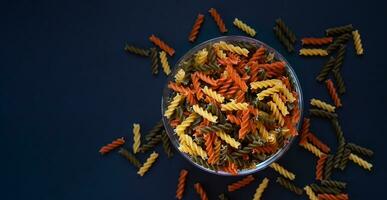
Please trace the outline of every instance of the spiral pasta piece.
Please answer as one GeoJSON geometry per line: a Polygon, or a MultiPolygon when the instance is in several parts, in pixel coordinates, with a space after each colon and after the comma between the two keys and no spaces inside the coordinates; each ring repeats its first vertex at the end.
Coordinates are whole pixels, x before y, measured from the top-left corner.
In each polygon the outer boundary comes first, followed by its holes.
{"type": "Polygon", "coordinates": [[[354,30],[356,31],[352,31],[353,38],[354,44],[356,51],[357,55],[362,55],[364,52],[361,39],[360,35],[358,30],[354,30]]]}
{"type": "Polygon", "coordinates": [[[295,174],[289,171],[282,166],[275,162],[274,162],[268,166],[273,169],[284,177],[289,179],[290,180],[294,180],[295,178],[295,174]]]}
{"type": "Polygon", "coordinates": [[[316,135],[310,132],[309,133],[306,137],[310,142],[310,143],[314,145],[318,148],[323,152],[325,153],[329,153],[330,152],[330,148],[315,136],[316,135]]]}
{"type": "Polygon", "coordinates": [[[164,116],[169,119],[170,119],[172,115],[173,115],[175,111],[182,101],[183,99],[184,101],[184,96],[180,95],[181,94],[176,94],[176,95],[173,99],[168,106],[166,111],[164,112],[164,116]]]}
{"type": "Polygon", "coordinates": [[[229,76],[242,91],[246,92],[248,88],[245,82],[246,81],[243,81],[237,72],[231,65],[227,65],[226,70],[229,76]]]}
{"type": "Polygon", "coordinates": [[[329,112],[335,112],[335,106],[329,104],[325,102],[318,99],[312,98],[310,102],[310,104],[316,107],[320,108],[329,112]]]}
{"type": "Polygon", "coordinates": [[[120,148],[118,152],[118,154],[119,154],[125,158],[133,165],[138,168],[142,167],[141,166],[140,161],[136,158],[134,154],[131,153],[127,150],[123,148],[120,148]]]}
{"type": "Polygon", "coordinates": [[[152,62],[151,66],[152,72],[154,75],[158,74],[158,70],[159,66],[158,64],[159,60],[158,53],[156,49],[157,48],[151,48],[150,51],[150,55],[152,62]]]}
{"type": "Polygon", "coordinates": [[[293,192],[298,195],[302,195],[303,194],[303,190],[295,185],[294,183],[288,180],[281,177],[277,177],[277,178],[276,182],[278,183],[285,188],[293,192]]]}
{"type": "Polygon", "coordinates": [[[321,117],[322,118],[333,119],[337,118],[337,114],[335,113],[328,112],[324,110],[318,109],[309,109],[309,112],[311,116],[321,117]]]}
{"type": "Polygon", "coordinates": [[[213,145],[215,137],[213,136],[216,136],[212,133],[207,133],[209,134],[205,134],[203,138],[204,138],[205,142],[205,149],[207,153],[208,157],[208,163],[212,164],[215,156],[214,147],[213,145]]]}
{"type": "Polygon", "coordinates": [[[222,95],[211,89],[206,86],[201,90],[205,93],[203,94],[205,94],[210,97],[214,99],[218,102],[221,103],[223,103],[225,99],[226,98],[222,96],[222,95]]]}
{"type": "Polygon", "coordinates": [[[275,20],[276,24],[279,28],[280,29],[283,31],[286,36],[287,37],[288,37],[291,42],[291,43],[295,43],[296,39],[295,33],[289,28],[281,18],[279,18],[275,20]]]}
{"type": "Polygon", "coordinates": [[[301,39],[302,45],[324,45],[329,44],[333,42],[333,37],[326,37],[320,38],[311,37],[307,38],[303,38],[301,39]]]}
{"type": "Polygon", "coordinates": [[[167,134],[164,129],[162,135],[161,133],[161,138],[164,151],[169,159],[171,157],[173,156],[173,151],[171,147],[171,143],[169,138],[167,134]]]}
{"type": "Polygon", "coordinates": [[[267,187],[269,182],[269,179],[268,178],[264,178],[262,182],[260,184],[256,190],[256,191],[253,197],[253,200],[260,200],[263,194],[263,193],[267,187]]]}
{"type": "Polygon", "coordinates": [[[202,148],[202,147],[195,143],[191,137],[192,136],[190,136],[186,134],[182,134],[180,137],[181,143],[185,143],[195,154],[200,156],[204,160],[208,158],[207,154],[202,148]]]}
{"type": "Polygon", "coordinates": [[[111,142],[111,143],[104,146],[100,148],[99,153],[103,154],[102,155],[106,154],[115,149],[123,145],[125,142],[124,138],[122,137],[123,138],[119,138],[111,142]]]}
{"type": "Polygon", "coordinates": [[[223,131],[218,131],[214,133],[220,138],[232,147],[238,149],[241,144],[229,135],[223,131]]]}
{"type": "Polygon", "coordinates": [[[175,74],[174,79],[175,77],[175,82],[177,83],[181,83],[183,82],[185,78],[185,74],[186,74],[184,70],[183,69],[179,69],[177,73],[175,74]]]}
{"type": "Polygon", "coordinates": [[[366,148],[353,143],[347,143],[346,147],[350,149],[350,150],[363,155],[367,156],[371,157],[374,153],[371,149],[366,148]]]}
{"type": "Polygon", "coordinates": [[[208,200],[207,194],[206,193],[204,189],[203,188],[200,183],[196,183],[195,182],[194,187],[197,193],[200,197],[201,200],[208,200]]]}
{"type": "Polygon", "coordinates": [[[327,155],[327,159],[325,164],[324,173],[324,178],[326,179],[330,179],[331,175],[332,174],[334,165],[333,162],[334,157],[331,155],[327,155]]]}
{"type": "Polygon", "coordinates": [[[169,56],[173,56],[175,52],[176,51],[172,48],[159,38],[152,34],[149,38],[150,41],[152,42],[161,49],[166,52],[167,52],[169,56]]]}
{"type": "Polygon", "coordinates": [[[251,57],[249,60],[249,61],[247,65],[251,65],[253,62],[257,62],[261,60],[265,57],[266,48],[262,46],[260,47],[256,50],[256,51],[251,57]]]}
{"type": "Polygon", "coordinates": [[[187,95],[193,92],[190,89],[179,84],[173,83],[175,82],[171,82],[168,84],[168,88],[169,88],[174,91],[186,96],[187,95]]]}
{"type": "Polygon", "coordinates": [[[341,189],[345,189],[346,187],[346,183],[344,182],[332,180],[322,180],[321,183],[323,186],[332,187],[333,187],[341,189]]]}
{"type": "Polygon", "coordinates": [[[150,150],[154,149],[154,147],[162,141],[162,139],[161,134],[160,134],[156,136],[151,138],[147,143],[141,145],[140,150],[143,154],[144,153],[150,150]]]}
{"type": "Polygon", "coordinates": [[[288,52],[290,53],[294,51],[294,43],[291,42],[288,37],[287,38],[283,30],[281,29],[277,26],[276,25],[273,29],[274,33],[283,46],[285,46],[288,52]]]}
{"type": "Polygon", "coordinates": [[[262,89],[270,87],[273,87],[281,83],[282,82],[278,79],[270,79],[268,80],[252,82],[250,84],[250,88],[253,89],[262,89]]]}
{"type": "Polygon", "coordinates": [[[333,75],[337,84],[338,93],[341,95],[345,93],[346,89],[346,87],[342,76],[339,70],[334,69],[333,71],[332,69],[333,75]]]}
{"type": "Polygon", "coordinates": [[[149,170],[153,164],[157,159],[159,155],[158,153],[154,152],[147,158],[147,159],[145,163],[141,166],[137,173],[138,174],[141,176],[143,176],[148,170],[149,172],[149,170]]]}
{"type": "Polygon", "coordinates": [[[257,94],[257,96],[258,100],[262,100],[266,97],[273,95],[275,93],[276,93],[280,92],[281,88],[277,85],[277,86],[272,87],[264,90],[257,94]]]}
{"type": "Polygon", "coordinates": [[[126,44],[124,48],[125,51],[135,54],[142,56],[145,56],[146,57],[150,55],[150,51],[148,49],[144,49],[139,47],[133,46],[135,45],[126,44]]]}
{"type": "Polygon", "coordinates": [[[328,52],[326,50],[322,49],[310,49],[302,48],[304,49],[300,49],[299,54],[299,55],[304,56],[327,56],[328,54],[328,52]]]}
{"type": "Polygon", "coordinates": [[[218,27],[221,33],[226,33],[228,31],[223,21],[223,20],[220,15],[217,11],[216,9],[212,8],[209,11],[210,15],[212,16],[218,27]]]}
{"type": "Polygon", "coordinates": [[[329,36],[340,35],[342,34],[351,32],[353,29],[352,23],[347,25],[335,27],[330,28],[326,29],[326,35],[329,36]]]}
{"type": "Polygon", "coordinates": [[[196,152],[189,147],[186,143],[180,143],[179,148],[178,146],[178,150],[184,153],[188,154],[192,156],[200,156],[196,153],[198,152],[196,152]]]}
{"type": "Polygon", "coordinates": [[[266,104],[268,104],[272,112],[272,116],[276,119],[281,126],[283,126],[285,122],[285,121],[282,115],[278,109],[276,104],[274,102],[270,101],[266,104]]]}
{"type": "Polygon", "coordinates": [[[141,142],[140,125],[135,123],[133,125],[133,141],[134,139],[133,146],[133,151],[136,155],[136,153],[140,151],[139,150],[141,142]]]}
{"type": "Polygon", "coordinates": [[[190,33],[188,39],[190,42],[194,42],[195,41],[200,30],[203,22],[204,22],[204,15],[199,13],[197,17],[190,33]]]}
{"type": "Polygon", "coordinates": [[[219,41],[221,42],[216,43],[213,45],[215,48],[219,48],[220,50],[224,50],[232,52],[247,57],[249,53],[249,50],[244,48],[238,47],[240,46],[235,46],[231,44],[229,44],[223,41],[219,41]]]}
{"type": "Polygon", "coordinates": [[[329,80],[325,80],[327,81],[325,82],[329,93],[336,106],[336,107],[340,107],[342,106],[340,97],[338,95],[336,91],[336,89],[331,79],[327,79],[329,80]]]}
{"type": "Polygon", "coordinates": [[[319,200],[318,198],[310,186],[305,186],[304,189],[306,193],[310,200],[319,200]]]}
{"type": "Polygon", "coordinates": [[[180,172],[178,180],[177,188],[176,193],[176,198],[180,200],[183,198],[184,191],[185,189],[186,181],[188,173],[188,171],[184,169],[183,168],[180,172]]]}
{"type": "Polygon", "coordinates": [[[239,139],[243,139],[249,132],[250,130],[250,113],[248,109],[244,110],[243,109],[241,124],[241,128],[239,130],[239,139]]]}
{"type": "Polygon", "coordinates": [[[371,171],[371,169],[373,166],[372,164],[368,162],[356,155],[352,153],[351,153],[349,157],[349,159],[361,167],[367,170],[371,171]]]}
{"type": "Polygon", "coordinates": [[[317,77],[316,76],[316,80],[321,82],[322,81],[326,80],[329,74],[332,70],[333,69],[336,62],[336,59],[335,58],[331,56],[328,60],[324,65],[320,71],[317,77]]]}
{"type": "Polygon", "coordinates": [[[198,78],[212,86],[217,86],[217,81],[212,78],[209,76],[201,72],[195,72],[195,75],[199,77],[198,78]]]}
{"type": "Polygon", "coordinates": [[[248,109],[248,104],[246,103],[237,103],[234,101],[224,104],[221,104],[221,110],[224,111],[229,111],[240,110],[244,110],[248,109]]]}
{"type": "Polygon", "coordinates": [[[324,173],[324,169],[326,160],[327,160],[327,156],[326,155],[322,155],[324,156],[321,156],[317,162],[316,169],[316,180],[320,180],[320,181],[324,179],[323,177],[324,173]]]}
{"type": "Polygon", "coordinates": [[[176,134],[179,136],[184,134],[186,129],[198,118],[198,115],[194,112],[190,114],[182,123],[178,125],[175,129],[176,134]]]}
{"type": "Polygon", "coordinates": [[[334,40],[334,42],[329,45],[326,49],[329,54],[331,53],[341,46],[345,44],[349,41],[350,38],[351,40],[351,35],[350,33],[346,33],[346,34],[341,35],[334,40]]]}
{"type": "Polygon", "coordinates": [[[325,155],[322,151],[315,146],[308,142],[304,142],[304,143],[299,144],[306,149],[316,156],[320,158],[324,155],[325,155]]]}
{"type": "Polygon", "coordinates": [[[210,121],[210,122],[217,123],[217,121],[218,117],[213,115],[199,106],[199,104],[198,106],[197,104],[192,106],[194,112],[195,112],[204,118],[210,121]]]}
{"type": "Polygon", "coordinates": [[[252,28],[246,24],[242,21],[237,18],[235,18],[233,22],[234,25],[252,37],[254,37],[256,35],[256,31],[252,28]]]}
{"type": "Polygon", "coordinates": [[[169,75],[171,72],[170,66],[168,62],[166,53],[164,51],[160,51],[162,52],[159,52],[160,61],[164,72],[167,75],[169,75]]]}
{"type": "Polygon", "coordinates": [[[337,195],[333,194],[318,194],[318,199],[321,200],[347,200],[349,199],[348,194],[335,194],[337,195]]]}
{"type": "Polygon", "coordinates": [[[205,64],[207,60],[208,54],[208,52],[206,48],[203,49],[199,51],[195,54],[195,66],[201,66],[205,64]]]}
{"type": "Polygon", "coordinates": [[[282,94],[286,97],[287,101],[290,101],[288,102],[293,103],[296,99],[292,93],[287,89],[285,85],[281,84],[279,84],[278,87],[279,87],[282,94]]]}
{"type": "Polygon", "coordinates": [[[227,116],[227,120],[231,122],[232,123],[237,124],[235,125],[240,125],[241,123],[241,119],[235,116],[235,115],[230,114],[228,115],[227,116]]]}
{"type": "Polygon", "coordinates": [[[281,112],[283,116],[285,116],[289,114],[289,112],[286,106],[277,93],[274,93],[272,96],[273,101],[277,106],[278,108],[281,112]]]}
{"type": "Polygon", "coordinates": [[[238,181],[227,186],[228,190],[228,192],[232,192],[244,187],[251,183],[251,182],[255,180],[254,176],[250,175],[246,177],[241,180],[238,181]]]}
{"type": "Polygon", "coordinates": [[[311,184],[310,185],[310,186],[313,190],[314,191],[318,193],[323,193],[338,194],[340,193],[340,189],[336,188],[329,187],[323,186],[321,186],[315,183],[311,184]]]}

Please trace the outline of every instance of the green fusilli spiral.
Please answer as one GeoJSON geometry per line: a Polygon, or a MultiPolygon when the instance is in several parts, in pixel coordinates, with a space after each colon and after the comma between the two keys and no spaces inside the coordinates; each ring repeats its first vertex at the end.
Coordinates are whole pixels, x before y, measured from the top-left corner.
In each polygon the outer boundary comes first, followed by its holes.
{"type": "Polygon", "coordinates": [[[142,56],[147,56],[145,57],[149,56],[150,52],[148,49],[145,49],[134,46],[135,45],[126,44],[124,48],[125,51],[135,54],[142,56]]]}
{"type": "Polygon", "coordinates": [[[371,157],[374,153],[371,149],[366,148],[353,143],[347,143],[346,147],[355,152],[363,155],[371,157]]]}
{"type": "Polygon", "coordinates": [[[167,155],[168,159],[169,158],[173,156],[173,150],[172,150],[169,138],[166,132],[167,131],[163,131],[161,135],[161,136],[163,147],[164,150],[167,155]]]}
{"type": "Polygon", "coordinates": [[[294,47],[292,43],[290,41],[285,35],[283,31],[277,26],[276,25],[273,29],[274,32],[277,37],[281,43],[285,46],[288,51],[288,52],[292,52],[294,51],[294,47]]]}
{"type": "Polygon", "coordinates": [[[201,128],[201,132],[204,133],[214,132],[223,131],[229,131],[233,129],[233,125],[229,123],[224,123],[226,124],[216,124],[209,126],[201,128]]]}
{"type": "Polygon", "coordinates": [[[324,65],[316,78],[317,81],[321,82],[327,79],[328,76],[330,71],[332,70],[336,61],[336,60],[332,55],[324,65]]]}
{"type": "Polygon", "coordinates": [[[323,186],[332,187],[334,187],[342,189],[345,189],[346,187],[346,183],[341,181],[329,180],[322,180],[321,183],[323,186]]]}
{"type": "Polygon", "coordinates": [[[352,32],[353,28],[352,24],[350,24],[346,25],[337,27],[334,27],[326,29],[326,35],[329,36],[340,35],[345,33],[349,33],[352,32]]]}
{"type": "Polygon", "coordinates": [[[342,76],[339,70],[333,70],[333,75],[335,79],[338,91],[339,94],[341,95],[345,93],[346,89],[346,87],[342,76]]]}
{"type": "Polygon", "coordinates": [[[133,165],[138,168],[142,167],[141,166],[141,165],[140,161],[136,158],[134,154],[133,154],[127,150],[123,148],[120,148],[118,152],[119,154],[125,158],[133,165]]]}
{"type": "Polygon", "coordinates": [[[341,192],[340,189],[333,187],[321,186],[317,184],[313,183],[314,184],[310,184],[311,189],[317,193],[324,193],[335,194],[339,194],[341,192]]]}
{"type": "Polygon", "coordinates": [[[303,193],[303,189],[302,189],[298,187],[291,181],[281,177],[277,177],[276,182],[280,184],[280,185],[293,192],[297,194],[298,195],[302,195],[303,193]]]}
{"type": "Polygon", "coordinates": [[[296,42],[296,38],[295,34],[285,23],[281,18],[277,19],[276,22],[277,26],[281,29],[285,36],[289,38],[290,42],[294,44],[296,42]]]}
{"type": "Polygon", "coordinates": [[[330,54],[335,50],[341,46],[343,44],[347,43],[350,38],[351,40],[351,34],[347,33],[348,34],[344,34],[338,37],[332,42],[334,43],[332,43],[328,46],[326,50],[330,54]]]}
{"type": "Polygon", "coordinates": [[[326,161],[324,169],[324,179],[330,179],[330,178],[332,174],[334,165],[333,164],[333,156],[329,154],[326,161]]]}
{"type": "Polygon", "coordinates": [[[336,113],[332,113],[319,109],[309,109],[309,112],[311,116],[314,116],[324,118],[330,119],[337,118],[337,114],[336,113]]]}

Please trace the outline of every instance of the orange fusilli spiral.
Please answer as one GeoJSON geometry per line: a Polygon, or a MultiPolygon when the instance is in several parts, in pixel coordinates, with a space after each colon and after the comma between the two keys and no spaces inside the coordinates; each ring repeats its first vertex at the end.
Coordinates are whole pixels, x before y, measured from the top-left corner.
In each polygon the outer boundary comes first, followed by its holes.
{"type": "Polygon", "coordinates": [[[204,15],[202,14],[198,14],[198,15],[188,38],[190,42],[194,42],[196,39],[203,22],[204,22],[204,15]]]}
{"type": "Polygon", "coordinates": [[[253,149],[253,153],[266,154],[271,154],[276,152],[277,151],[277,147],[274,145],[267,145],[263,146],[260,146],[253,149]]]}
{"type": "Polygon", "coordinates": [[[204,95],[202,89],[200,87],[199,77],[195,74],[191,74],[192,84],[195,91],[196,96],[198,100],[202,99],[203,95],[204,95]]]}
{"type": "Polygon", "coordinates": [[[186,99],[189,104],[189,105],[193,106],[193,105],[197,104],[197,100],[193,93],[191,92],[190,92],[186,94],[186,99]]]}
{"type": "Polygon", "coordinates": [[[241,102],[245,102],[246,98],[245,100],[245,92],[241,91],[238,91],[236,95],[236,102],[241,103],[241,102]]]}
{"type": "Polygon", "coordinates": [[[152,42],[161,49],[168,53],[169,56],[173,56],[175,52],[176,51],[172,48],[159,38],[157,37],[153,34],[149,37],[150,42],[151,41],[152,42]]]}
{"type": "Polygon", "coordinates": [[[212,8],[209,11],[210,14],[213,18],[219,28],[220,32],[224,33],[228,31],[223,21],[223,20],[219,14],[216,9],[212,8]]]}
{"type": "Polygon", "coordinates": [[[266,49],[262,46],[261,47],[256,50],[256,51],[249,60],[248,65],[249,65],[253,62],[258,62],[264,58],[265,53],[266,49]]]}
{"type": "Polygon", "coordinates": [[[347,200],[349,199],[348,194],[318,194],[318,199],[321,200],[347,200]]]}
{"type": "Polygon", "coordinates": [[[171,127],[175,128],[175,127],[181,123],[179,119],[173,119],[175,120],[171,120],[170,123],[171,127]]]}
{"type": "Polygon", "coordinates": [[[232,123],[237,124],[235,125],[240,125],[241,123],[241,119],[235,116],[235,115],[230,114],[228,115],[227,116],[227,120],[231,122],[232,123]]]}
{"type": "Polygon", "coordinates": [[[220,158],[220,154],[222,143],[220,139],[215,135],[214,136],[214,158],[212,164],[214,164],[218,163],[218,162],[220,158]]]}
{"type": "Polygon", "coordinates": [[[176,92],[181,93],[183,95],[187,95],[188,93],[192,93],[190,89],[185,87],[181,85],[179,85],[173,82],[171,82],[168,84],[168,88],[169,88],[175,91],[176,92]]]}
{"type": "Polygon", "coordinates": [[[246,92],[248,88],[248,87],[244,81],[243,81],[239,75],[231,65],[227,65],[226,70],[231,79],[235,82],[235,84],[239,86],[242,91],[246,92]]]}
{"type": "Polygon", "coordinates": [[[208,161],[209,164],[213,163],[215,157],[214,146],[213,148],[214,139],[214,135],[213,133],[209,133],[204,135],[205,144],[207,155],[209,156],[208,161]]]}
{"type": "Polygon", "coordinates": [[[122,137],[123,138],[119,138],[104,146],[100,148],[99,153],[103,154],[103,155],[108,153],[113,150],[123,145],[125,142],[124,138],[122,137]]]}
{"type": "Polygon", "coordinates": [[[195,185],[194,183],[194,187],[196,191],[200,197],[201,200],[208,200],[208,199],[207,195],[205,191],[201,185],[200,183],[196,183],[195,185]]]}
{"type": "Polygon", "coordinates": [[[329,153],[330,152],[330,148],[324,143],[316,137],[314,133],[308,132],[310,133],[306,136],[309,141],[314,145],[319,148],[319,149],[325,153],[329,153]]]}
{"type": "Polygon", "coordinates": [[[228,162],[228,165],[223,168],[223,171],[230,173],[232,175],[237,175],[238,173],[238,169],[236,164],[231,162],[228,162]]]}
{"type": "Polygon", "coordinates": [[[304,118],[302,125],[300,137],[300,143],[302,143],[306,141],[307,137],[308,133],[309,135],[310,125],[310,119],[308,118],[304,118]]]}
{"type": "Polygon", "coordinates": [[[232,86],[231,86],[225,94],[224,96],[229,96],[227,97],[234,96],[239,90],[240,92],[240,87],[238,85],[234,85],[232,86]]]}
{"type": "Polygon", "coordinates": [[[258,64],[258,67],[261,68],[265,69],[269,78],[270,78],[269,75],[272,76],[276,74],[280,74],[284,72],[285,68],[285,62],[281,61],[277,61],[279,62],[275,62],[266,64],[258,64]]]}
{"type": "Polygon", "coordinates": [[[336,106],[336,107],[340,107],[342,106],[340,97],[339,97],[335,87],[331,79],[327,79],[329,80],[325,80],[327,81],[325,82],[329,93],[334,102],[336,106]]]}
{"type": "Polygon", "coordinates": [[[309,37],[311,38],[303,38],[301,39],[302,45],[324,45],[329,44],[333,42],[333,37],[329,37],[317,38],[309,37]]]}
{"type": "Polygon", "coordinates": [[[229,78],[224,82],[223,82],[219,89],[218,88],[218,93],[224,96],[225,96],[225,94],[228,90],[233,84],[233,80],[229,78]]]}
{"type": "Polygon", "coordinates": [[[179,178],[178,179],[178,183],[176,193],[176,198],[180,200],[183,198],[183,194],[185,189],[187,174],[188,176],[188,171],[184,169],[183,168],[180,172],[179,178]]]}
{"type": "Polygon", "coordinates": [[[243,109],[241,124],[240,126],[242,127],[239,129],[239,139],[243,139],[249,132],[250,128],[250,113],[248,109],[244,110],[243,109]]]}
{"type": "Polygon", "coordinates": [[[229,192],[232,192],[237,190],[249,184],[255,179],[254,176],[250,175],[246,177],[241,180],[238,181],[227,186],[229,192]]]}
{"type": "Polygon", "coordinates": [[[198,78],[212,86],[216,86],[217,85],[217,81],[212,78],[211,77],[207,75],[202,72],[195,72],[195,74],[198,78]]]}
{"type": "Polygon", "coordinates": [[[327,160],[327,156],[326,155],[322,155],[324,156],[321,156],[317,162],[316,169],[316,180],[321,180],[319,181],[323,180],[324,169],[326,160],[327,160]]]}

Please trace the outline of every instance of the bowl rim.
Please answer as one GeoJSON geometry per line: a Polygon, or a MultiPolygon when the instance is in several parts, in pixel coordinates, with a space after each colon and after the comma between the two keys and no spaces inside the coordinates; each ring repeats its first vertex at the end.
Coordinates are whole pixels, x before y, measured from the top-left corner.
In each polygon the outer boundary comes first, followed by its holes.
{"type": "Polygon", "coordinates": [[[171,142],[176,150],[186,159],[192,164],[200,169],[213,174],[225,176],[242,176],[252,174],[263,170],[283,156],[287,152],[294,141],[295,137],[291,137],[288,142],[280,149],[275,153],[265,160],[257,164],[255,168],[251,169],[245,169],[238,171],[238,175],[233,175],[227,172],[223,171],[218,171],[209,169],[193,161],[190,156],[182,152],[178,149],[179,143],[173,128],[169,125],[168,120],[164,115],[165,108],[167,107],[167,100],[170,96],[171,91],[168,87],[168,83],[173,80],[174,76],[179,69],[180,63],[188,57],[192,55],[209,44],[218,42],[223,41],[228,42],[233,41],[254,43],[254,46],[263,46],[270,52],[274,52],[275,58],[286,63],[285,68],[288,74],[288,77],[290,77],[294,88],[298,95],[298,101],[300,113],[300,118],[296,126],[297,130],[301,129],[300,128],[303,115],[303,95],[300,83],[296,74],[294,70],[286,58],[275,49],[263,42],[254,38],[244,36],[234,35],[228,36],[222,36],[210,39],[200,43],[193,47],[178,59],[178,61],[174,64],[174,68],[167,80],[167,82],[163,90],[163,94],[161,100],[161,106],[162,120],[167,134],[171,142]]]}

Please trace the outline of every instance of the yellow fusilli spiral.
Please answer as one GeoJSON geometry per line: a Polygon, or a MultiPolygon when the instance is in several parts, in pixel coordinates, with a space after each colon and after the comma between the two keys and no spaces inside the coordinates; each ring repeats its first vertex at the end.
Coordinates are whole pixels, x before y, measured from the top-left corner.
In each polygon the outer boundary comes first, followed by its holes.
{"type": "Polygon", "coordinates": [[[264,191],[268,185],[269,181],[269,179],[268,178],[264,178],[263,180],[258,187],[254,195],[253,200],[260,200],[264,191]]]}
{"type": "Polygon", "coordinates": [[[197,105],[193,105],[193,107],[192,107],[194,112],[195,112],[204,118],[211,122],[216,123],[218,117],[213,115],[199,106],[199,105],[195,104],[197,105]]]}
{"type": "Polygon", "coordinates": [[[299,144],[307,150],[314,154],[316,156],[320,158],[321,156],[325,155],[322,151],[312,144],[308,142],[304,142],[304,143],[299,144]]]}
{"type": "Polygon", "coordinates": [[[214,46],[215,47],[219,48],[220,50],[224,50],[232,52],[237,54],[242,55],[247,57],[249,53],[249,51],[247,49],[239,47],[240,46],[235,46],[231,44],[227,44],[226,42],[222,41],[221,42],[215,43],[214,46]]]}
{"type": "Polygon", "coordinates": [[[263,100],[264,98],[269,96],[275,93],[278,93],[281,89],[282,88],[278,85],[275,86],[267,89],[266,89],[257,94],[258,101],[259,100],[263,100]]]}
{"type": "Polygon", "coordinates": [[[328,52],[326,50],[322,49],[310,49],[302,48],[304,49],[300,49],[299,54],[299,55],[306,56],[327,56],[328,54],[328,52]]]}
{"type": "Polygon", "coordinates": [[[237,18],[235,18],[233,24],[237,27],[244,31],[245,32],[249,35],[253,37],[255,36],[256,32],[255,30],[237,18]]]}
{"type": "Polygon", "coordinates": [[[281,112],[283,116],[285,116],[289,114],[288,110],[286,106],[277,93],[276,93],[272,95],[272,98],[274,102],[277,106],[281,112]]]}
{"type": "Polygon", "coordinates": [[[290,180],[294,180],[295,178],[295,174],[289,171],[282,166],[275,162],[274,161],[271,165],[270,163],[270,167],[280,174],[284,177],[290,179],[290,180]]]}
{"type": "Polygon", "coordinates": [[[372,164],[368,162],[356,155],[352,153],[351,153],[349,157],[349,159],[358,165],[367,170],[371,171],[371,169],[373,166],[372,164]]]}
{"type": "Polygon", "coordinates": [[[279,84],[280,82],[281,84],[281,81],[277,79],[269,79],[271,80],[258,81],[250,83],[251,90],[252,89],[264,89],[262,88],[272,87],[279,84]]]}
{"type": "Polygon", "coordinates": [[[292,93],[287,89],[285,85],[281,83],[278,87],[280,88],[280,90],[285,96],[288,102],[289,101],[291,103],[295,101],[296,100],[292,93]]]}
{"type": "Polygon", "coordinates": [[[211,89],[206,86],[202,89],[205,94],[211,97],[217,101],[217,102],[222,103],[223,103],[223,102],[225,98],[225,97],[222,96],[222,95],[211,89]]]}
{"type": "Polygon", "coordinates": [[[335,112],[335,106],[329,104],[320,100],[312,98],[310,102],[310,104],[314,106],[325,110],[329,112],[335,112]]]}
{"type": "Polygon", "coordinates": [[[168,106],[166,112],[165,110],[164,116],[169,119],[173,114],[176,109],[179,105],[180,103],[184,98],[184,96],[179,94],[176,94],[176,95],[173,99],[168,106]]]}
{"type": "Polygon", "coordinates": [[[354,43],[357,55],[362,55],[364,52],[362,45],[362,43],[360,35],[358,30],[356,30],[352,32],[353,38],[354,43]]]}
{"type": "Polygon", "coordinates": [[[179,136],[181,141],[181,143],[185,143],[189,148],[203,159],[207,159],[207,155],[206,151],[203,150],[199,145],[195,143],[191,137],[192,136],[190,136],[186,134],[183,134],[179,136]]]}
{"type": "Polygon", "coordinates": [[[139,152],[139,150],[141,142],[140,125],[135,123],[133,125],[133,141],[134,139],[133,146],[133,152],[135,153],[139,152]]]}
{"type": "Polygon", "coordinates": [[[165,51],[161,51],[159,54],[160,60],[163,70],[166,75],[169,75],[171,72],[170,66],[168,62],[166,53],[165,51]]]}
{"type": "Polygon", "coordinates": [[[206,49],[203,49],[199,51],[195,54],[195,64],[196,66],[200,66],[205,64],[207,60],[208,52],[206,49]]]}
{"type": "Polygon", "coordinates": [[[183,135],[186,129],[197,119],[198,115],[194,112],[192,113],[180,124],[175,128],[175,131],[178,136],[183,135]]]}
{"type": "Polygon", "coordinates": [[[246,103],[237,103],[234,101],[232,101],[226,104],[221,104],[221,110],[224,111],[242,110],[248,109],[248,104],[246,103]]]}
{"type": "Polygon", "coordinates": [[[260,135],[264,140],[268,141],[269,139],[269,133],[264,125],[265,124],[263,124],[259,121],[257,121],[256,124],[256,126],[258,130],[260,135]]]}
{"type": "Polygon", "coordinates": [[[304,189],[310,200],[318,200],[318,198],[310,186],[305,186],[304,189]]]}
{"type": "Polygon", "coordinates": [[[179,83],[183,82],[185,78],[185,74],[186,74],[184,70],[183,69],[179,69],[177,73],[175,74],[174,79],[175,77],[175,82],[178,83],[179,83]]]}
{"type": "Polygon", "coordinates": [[[229,135],[224,132],[225,131],[218,131],[214,133],[220,138],[232,147],[238,149],[241,144],[229,135]]]}
{"type": "Polygon", "coordinates": [[[197,156],[196,152],[191,149],[186,143],[180,143],[179,147],[177,148],[182,152],[188,154],[192,156],[197,156]]]}
{"type": "Polygon", "coordinates": [[[277,106],[274,102],[270,101],[267,103],[270,108],[272,112],[272,116],[276,119],[281,126],[283,126],[285,121],[282,115],[278,109],[277,106]]]}
{"type": "Polygon", "coordinates": [[[217,47],[214,47],[214,50],[218,58],[219,57],[221,59],[225,59],[226,58],[226,54],[221,49],[217,47]]]}
{"type": "Polygon", "coordinates": [[[155,152],[153,152],[147,159],[145,163],[144,163],[142,167],[141,166],[137,173],[138,174],[141,176],[142,176],[149,170],[152,165],[157,159],[159,154],[155,152]]]}

